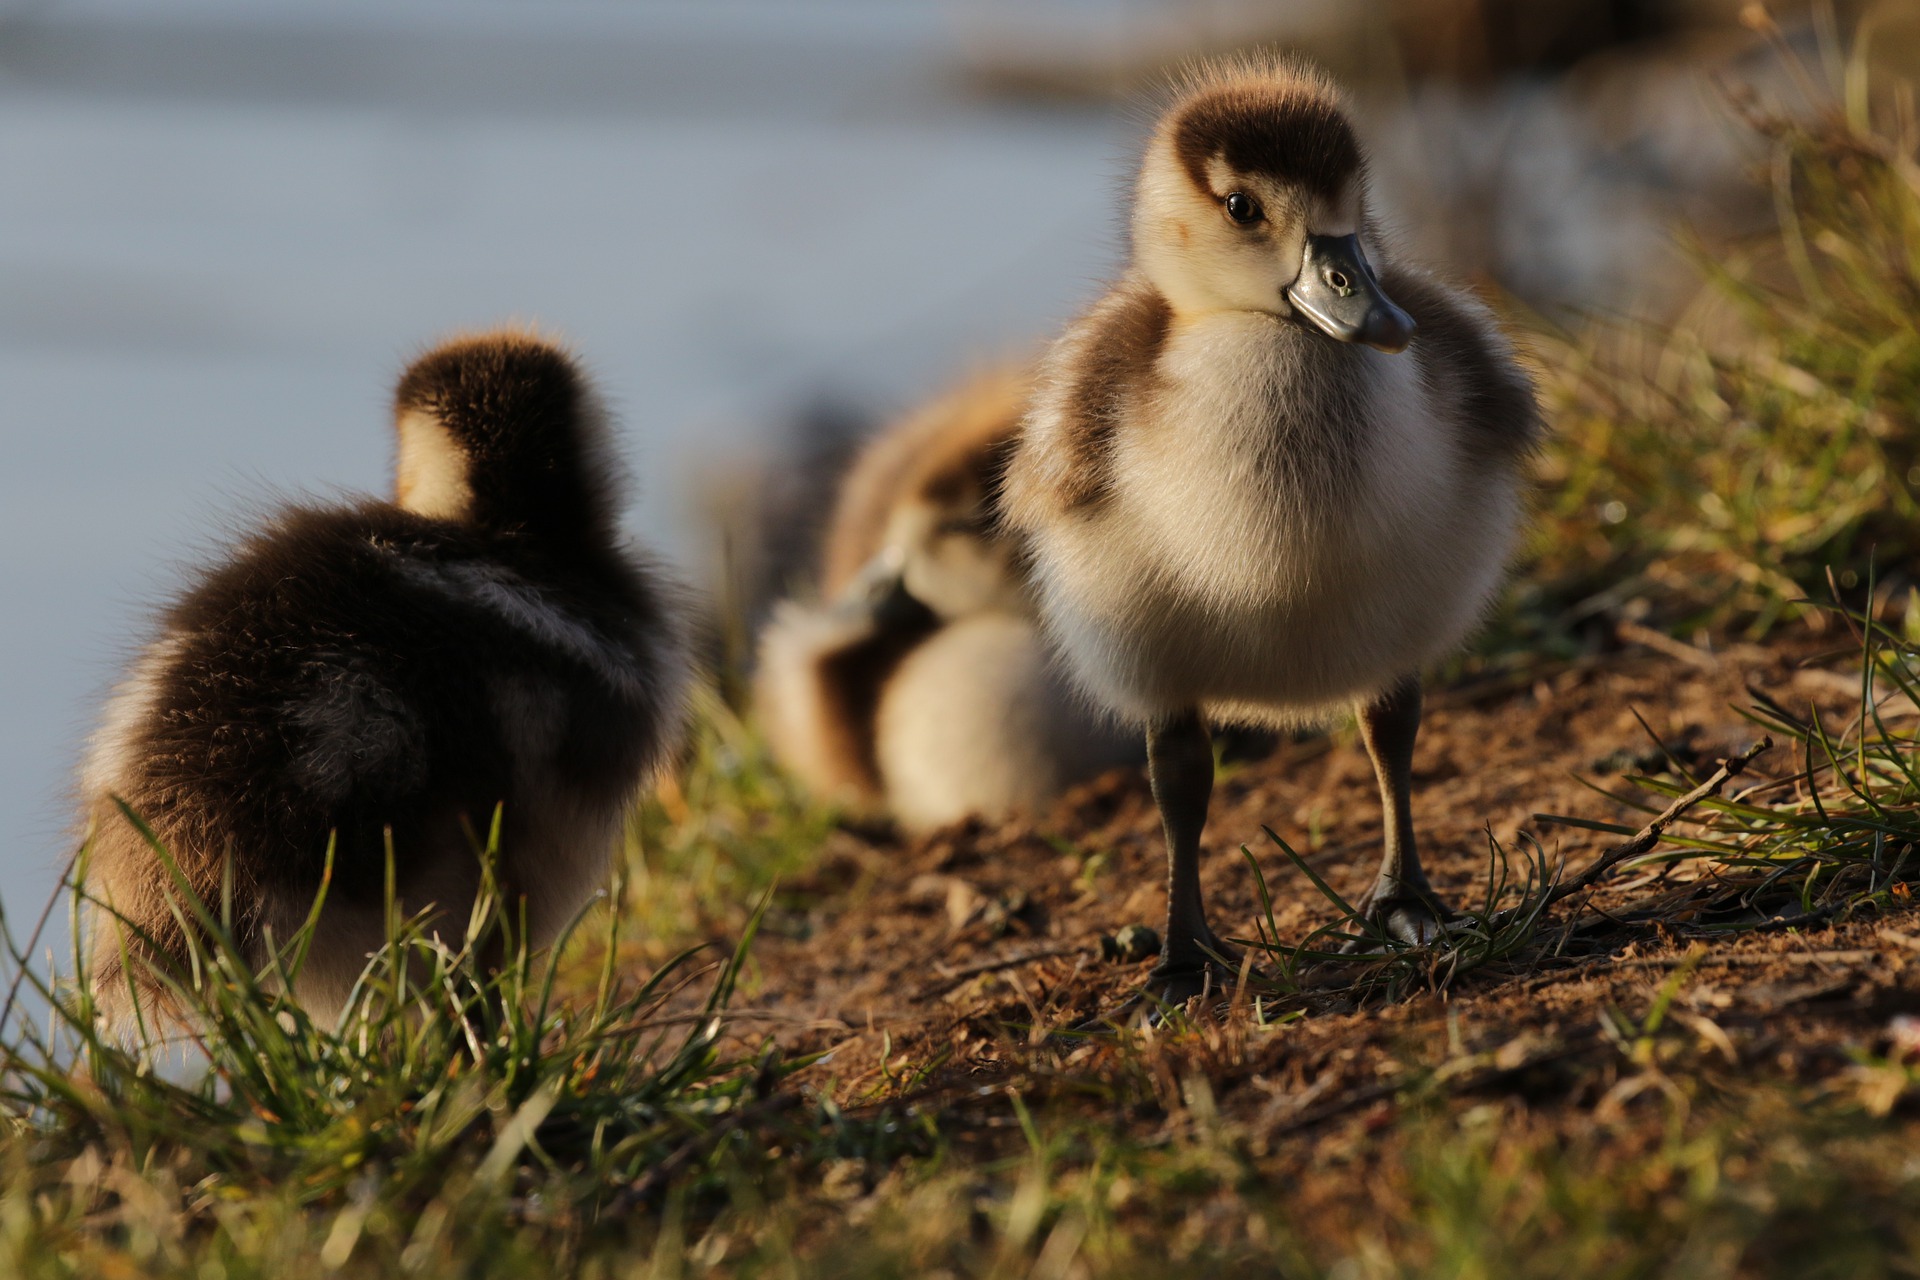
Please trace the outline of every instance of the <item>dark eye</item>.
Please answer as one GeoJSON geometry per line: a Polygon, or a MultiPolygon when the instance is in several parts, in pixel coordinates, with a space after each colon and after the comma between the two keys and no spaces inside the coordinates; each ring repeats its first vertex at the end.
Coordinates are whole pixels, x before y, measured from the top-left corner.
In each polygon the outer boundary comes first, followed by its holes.
{"type": "Polygon", "coordinates": [[[1247,225],[1259,221],[1263,215],[1260,206],[1255,199],[1243,193],[1235,192],[1225,197],[1224,206],[1229,217],[1238,224],[1247,225]]]}

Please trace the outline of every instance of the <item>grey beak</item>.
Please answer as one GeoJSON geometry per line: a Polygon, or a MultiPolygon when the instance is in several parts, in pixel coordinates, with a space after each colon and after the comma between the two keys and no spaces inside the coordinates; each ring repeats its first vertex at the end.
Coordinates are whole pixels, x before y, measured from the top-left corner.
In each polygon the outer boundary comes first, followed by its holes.
{"type": "Polygon", "coordinates": [[[1356,234],[1343,237],[1308,235],[1300,274],[1283,293],[1300,317],[1326,335],[1340,341],[1362,343],[1388,353],[1404,351],[1417,327],[1414,319],[1387,296],[1362,253],[1356,234]]]}

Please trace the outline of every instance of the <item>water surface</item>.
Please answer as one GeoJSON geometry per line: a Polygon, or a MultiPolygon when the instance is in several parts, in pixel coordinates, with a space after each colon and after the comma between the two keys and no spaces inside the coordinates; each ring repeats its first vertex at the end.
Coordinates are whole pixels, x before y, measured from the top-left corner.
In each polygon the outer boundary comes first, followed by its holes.
{"type": "Polygon", "coordinates": [[[826,393],[884,407],[924,391],[969,356],[1020,347],[1064,319],[1109,268],[1114,183],[1128,128],[1104,111],[1011,111],[967,96],[946,69],[947,25],[935,7],[888,3],[510,5],[198,4],[141,2],[18,6],[0,28],[0,634],[0,898],[14,918],[39,908],[68,845],[66,784],[101,698],[182,566],[278,493],[383,489],[389,464],[385,400],[400,365],[435,335],[509,319],[534,320],[571,340],[596,370],[625,426],[624,452],[642,488],[627,523],[646,542],[690,559],[688,477],[735,455],[798,402],[826,393]]]}

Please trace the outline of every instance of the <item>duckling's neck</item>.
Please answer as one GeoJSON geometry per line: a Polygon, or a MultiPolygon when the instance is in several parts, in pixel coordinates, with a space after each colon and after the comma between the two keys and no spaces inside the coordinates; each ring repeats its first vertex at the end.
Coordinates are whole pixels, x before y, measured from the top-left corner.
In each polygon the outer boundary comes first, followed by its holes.
{"type": "Polygon", "coordinates": [[[402,413],[398,418],[395,502],[402,509],[429,518],[474,526],[487,531],[571,546],[609,544],[613,536],[613,507],[604,464],[589,441],[566,439],[515,445],[501,441],[479,442],[459,438],[436,414],[418,409],[402,413]]]}
{"type": "Polygon", "coordinates": [[[1247,309],[1172,310],[1157,365],[1181,400],[1204,403],[1224,412],[1224,421],[1252,423],[1276,419],[1326,423],[1329,429],[1349,433],[1354,430],[1384,372],[1376,352],[1321,336],[1292,317],[1247,309]]]}

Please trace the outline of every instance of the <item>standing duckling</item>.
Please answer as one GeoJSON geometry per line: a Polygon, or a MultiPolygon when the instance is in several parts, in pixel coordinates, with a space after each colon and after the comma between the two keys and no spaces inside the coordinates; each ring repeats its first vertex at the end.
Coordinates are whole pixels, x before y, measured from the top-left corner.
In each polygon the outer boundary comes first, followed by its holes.
{"type": "Polygon", "coordinates": [[[671,588],[621,549],[615,473],[602,412],[584,375],[566,354],[533,336],[504,332],[450,342],[412,364],[396,389],[397,477],[395,500],[284,508],[187,588],[110,702],[82,774],[83,805],[92,836],[92,987],[104,1015],[123,1026],[134,1012],[178,1018],[157,971],[186,982],[190,942],[164,865],[113,801],[122,800],[151,827],[199,898],[217,915],[227,894],[237,943],[250,963],[266,964],[268,936],[285,946],[307,916],[320,890],[329,838],[337,842],[326,904],[291,995],[316,1019],[335,1019],[368,958],[383,943],[389,832],[398,900],[407,913],[434,907],[442,934],[461,932],[481,881],[477,844],[502,805],[500,876],[510,904],[524,899],[530,946],[546,944],[603,883],[628,807],[677,741],[689,668],[681,606],[671,588]]]}
{"type": "Polygon", "coordinates": [[[1074,782],[1137,758],[1136,738],[1096,715],[1069,688],[1038,632],[1015,548],[997,527],[1001,471],[1030,389],[1030,370],[1009,368],[984,372],[914,413],[863,450],[843,482],[824,544],[820,604],[786,601],[762,634],[755,704],[776,758],[813,791],[859,808],[885,812],[908,830],[926,830],[974,815],[995,817],[1040,806],[1074,782]]]}
{"type": "Polygon", "coordinates": [[[1130,269],[1051,349],[1007,480],[1007,517],[1027,537],[1042,615],[1079,681],[1095,698],[1146,728],[1150,772],[1171,862],[1168,926],[1156,979],[1174,999],[1197,993],[1236,955],[1208,925],[1198,866],[1214,771],[1204,716],[1292,727],[1353,708],[1378,777],[1386,816],[1384,859],[1360,908],[1389,934],[1415,943],[1435,937],[1446,914],[1419,865],[1410,804],[1410,764],[1421,716],[1420,669],[1459,647],[1497,592],[1522,507],[1521,484],[1540,426],[1530,383],[1489,313],[1465,294],[1390,258],[1367,214],[1365,159],[1338,92],[1325,76],[1298,60],[1260,59],[1217,63],[1193,76],[1154,130],[1135,185],[1130,269]]]}

